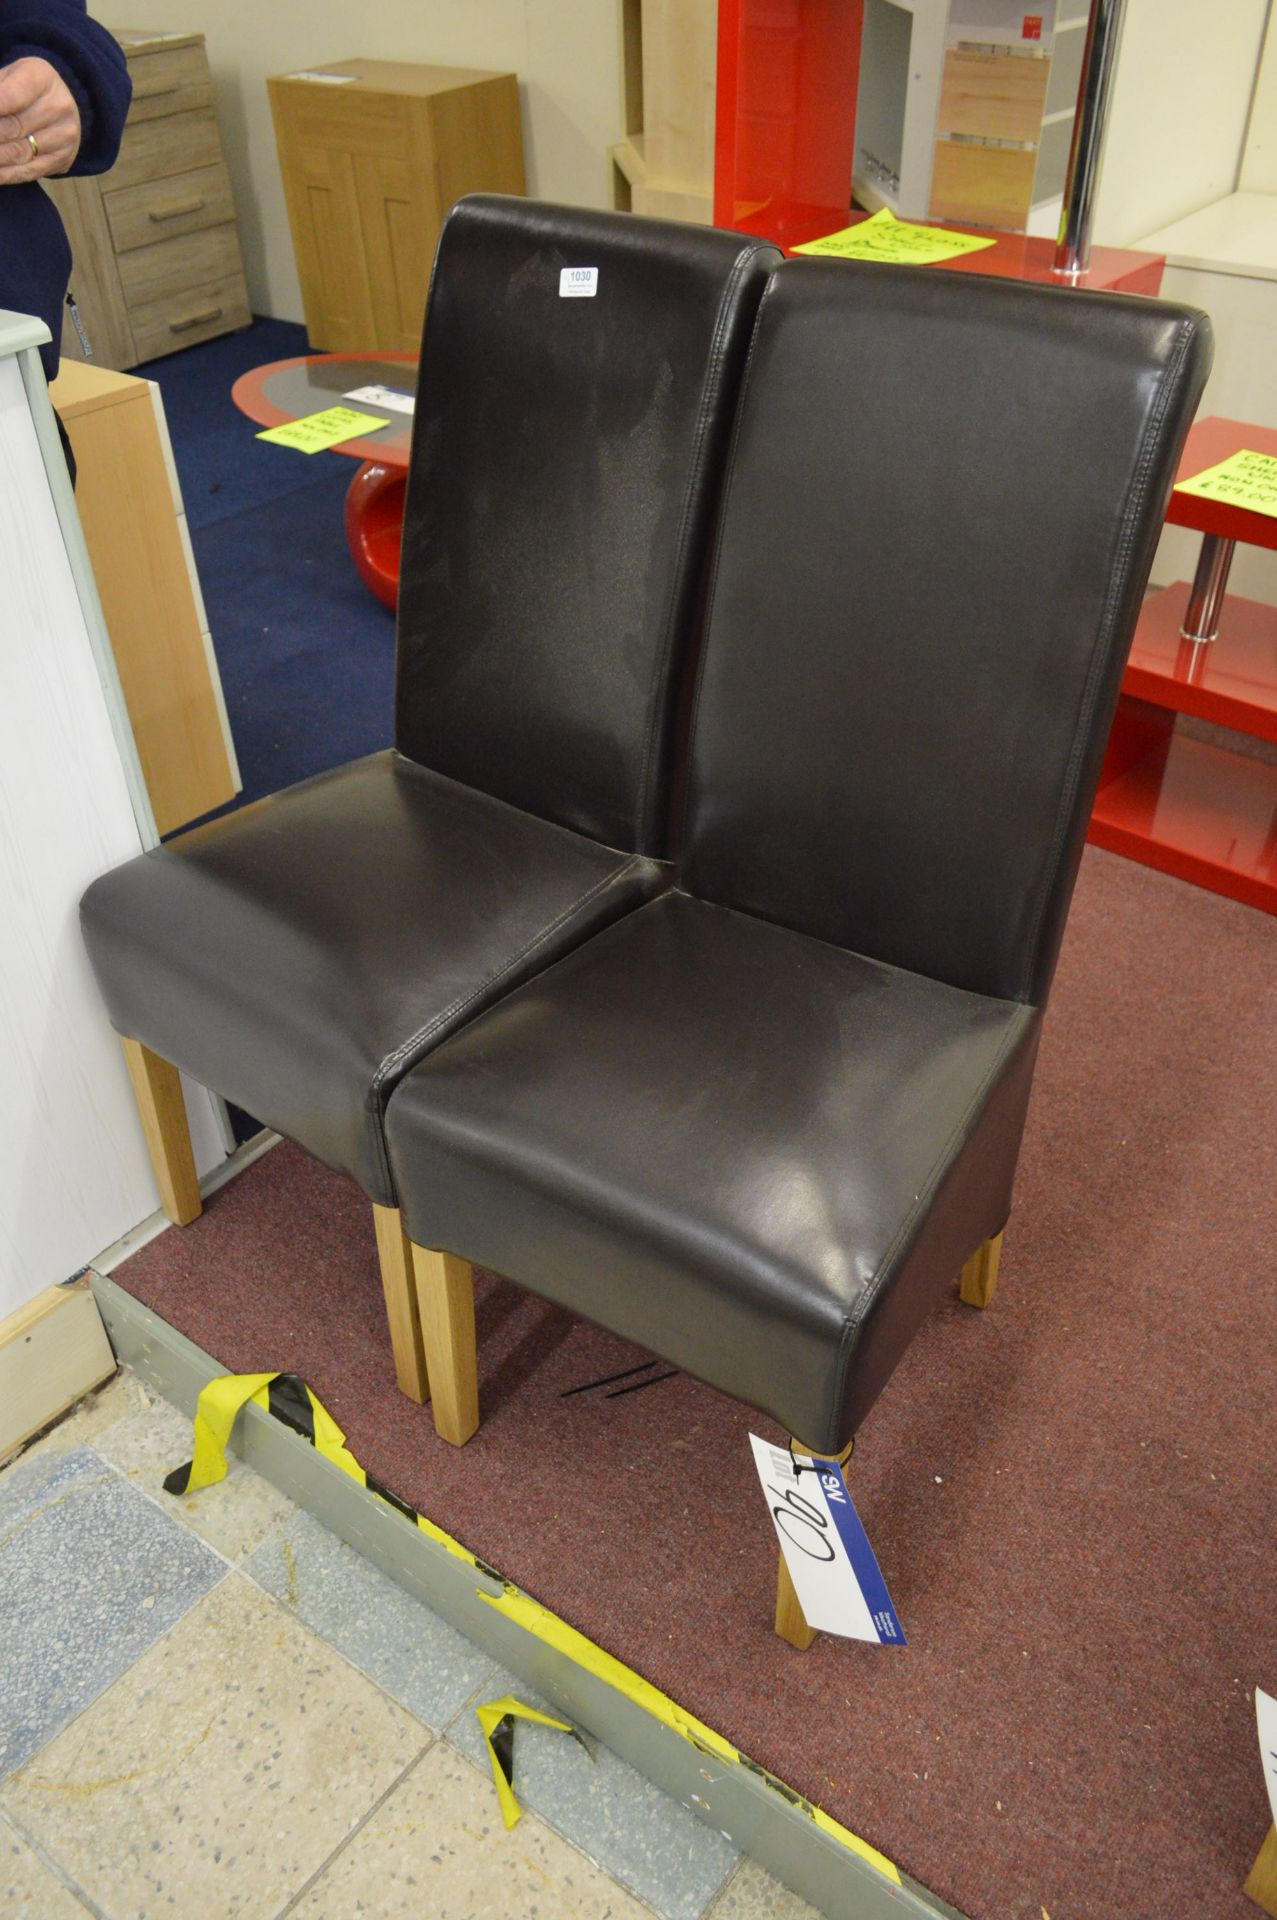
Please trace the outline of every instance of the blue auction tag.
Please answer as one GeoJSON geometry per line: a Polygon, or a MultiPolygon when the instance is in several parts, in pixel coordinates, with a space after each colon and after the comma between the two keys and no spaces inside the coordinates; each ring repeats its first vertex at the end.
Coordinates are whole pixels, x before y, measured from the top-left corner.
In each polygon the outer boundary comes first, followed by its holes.
{"type": "Polygon", "coordinates": [[[870,1544],[837,1462],[815,1457],[794,1457],[787,1451],[750,1434],[751,1447],[775,1529],[804,1617],[813,1629],[876,1643],[906,1645],[906,1638],[870,1544]]]}

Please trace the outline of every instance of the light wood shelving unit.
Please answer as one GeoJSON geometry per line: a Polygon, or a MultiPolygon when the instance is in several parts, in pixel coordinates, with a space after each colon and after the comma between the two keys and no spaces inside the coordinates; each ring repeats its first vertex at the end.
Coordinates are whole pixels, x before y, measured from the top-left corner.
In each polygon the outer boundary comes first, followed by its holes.
{"type": "Polygon", "coordinates": [[[614,206],[637,213],[704,224],[712,221],[717,19],[716,0],[622,0],[622,109],[626,138],[612,149],[614,206]]]}
{"type": "Polygon", "coordinates": [[[166,834],[232,799],[240,781],[158,388],[134,376],[68,360],[50,390],[74,449],[78,466],[77,503],[112,650],[158,831],[166,834]]]}

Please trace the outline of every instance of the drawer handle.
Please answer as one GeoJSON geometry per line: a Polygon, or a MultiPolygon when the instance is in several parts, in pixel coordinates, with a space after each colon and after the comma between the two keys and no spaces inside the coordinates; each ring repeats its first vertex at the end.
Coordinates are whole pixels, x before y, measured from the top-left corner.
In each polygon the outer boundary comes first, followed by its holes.
{"type": "Polygon", "coordinates": [[[163,210],[151,210],[148,215],[150,221],[157,224],[176,218],[196,213],[204,209],[207,204],[206,199],[201,197],[175,204],[163,210]]]}
{"type": "Polygon", "coordinates": [[[163,85],[154,85],[142,88],[135,88],[132,96],[135,101],[148,99],[170,95],[182,91],[182,82],[163,85]]]}
{"type": "Polygon", "coordinates": [[[169,330],[175,334],[184,332],[222,317],[224,309],[219,305],[205,310],[179,321],[169,323],[169,330]]]}

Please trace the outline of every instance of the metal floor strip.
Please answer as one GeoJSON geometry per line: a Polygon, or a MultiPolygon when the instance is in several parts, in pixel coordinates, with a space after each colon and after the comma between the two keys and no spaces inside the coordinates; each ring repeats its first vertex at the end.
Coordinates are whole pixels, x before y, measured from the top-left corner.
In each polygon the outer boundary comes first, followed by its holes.
{"type": "MultiPolygon", "coordinates": [[[[657,1786],[718,1830],[831,1920],[963,1920],[956,1910],[891,1866],[887,1873],[873,1864],[871,1850],[715,1735],[703,1743],[642,1704],[647,1684],[635,1674],[633,1692],[603,1674],[628,1673],[600,1652],[597,1662],[572,1656],[580,1635],[537,1629],[538,1619],[562,1626],[531,1601],[513,1609],[496,1604],[510,1591],[421,1530],[404,1526],[401,1514],[323,1457],[311,1444],[261,1407],[249,1403],[237,1428],[233,1448],[259,1473],[546,1699],[567,1719],[591,1733],[657,1786]]],[[[226,1369],[100,1272],[93,1272],[92,1285],[115,1351],[145,1382],[193,1419],[200,1389],[226,1369]]]]}

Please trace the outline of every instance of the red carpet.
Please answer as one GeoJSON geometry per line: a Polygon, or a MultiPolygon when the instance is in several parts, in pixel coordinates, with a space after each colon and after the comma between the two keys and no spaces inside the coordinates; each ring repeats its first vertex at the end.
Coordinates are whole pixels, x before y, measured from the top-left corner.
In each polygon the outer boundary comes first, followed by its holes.
{"type": "Polygon", "coordinates": [[[984,1315],[953,1302],[935,1313],[861,1433],[851,1485],[911,1643],[905,1651],[824,1639],[801,1655],[772,1635],[773,1543],[744,1438],[753,1416],[682,1376],[621,1397],[562,1393],[646,1357],[498,1280],[480,1281],[479,1336],[484,1425],[465,1451],[450,1450],[393,1384],[367,1205],[353,1187],[284,1145],[219,1194],[196,1226],[168,1232],[117,1271],[117,1280],[234,1371],[278,1368],[301,1373],[340,1420],[361,1463],[466,1544],[976,1920],[1243,1920],[1256,1912],[1239,1890],[1269,1823],[1254,1726],[1252,1687],[1277,1691],[1272,1518],[1277,1469],[1277,1259],[1277,921],[1093,850],[1086,855],[1042,1054],[997,1298],[984,1315]]]}

